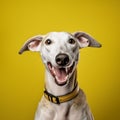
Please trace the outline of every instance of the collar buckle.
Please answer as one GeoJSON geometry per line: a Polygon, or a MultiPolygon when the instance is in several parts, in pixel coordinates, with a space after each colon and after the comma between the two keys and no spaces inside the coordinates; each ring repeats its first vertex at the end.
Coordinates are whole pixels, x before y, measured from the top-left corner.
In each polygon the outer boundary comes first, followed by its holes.
{"type": "Polygon", "coordinates": [[[45,90],[44,93],[45,98],[46,98],[51,102],[56,104],[60,104],[60,102],[59,97],[53,95],[49,93],[45,90]]]}

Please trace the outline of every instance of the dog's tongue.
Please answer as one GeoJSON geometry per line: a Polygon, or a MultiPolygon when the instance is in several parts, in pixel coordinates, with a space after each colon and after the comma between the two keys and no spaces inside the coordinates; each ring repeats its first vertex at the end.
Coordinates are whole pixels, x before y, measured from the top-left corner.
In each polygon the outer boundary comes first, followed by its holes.
{"type": "Polygon", "coordinates": [[[62,82],[67,80],[66,79],[67,74],[65,69],[63,68],[54,68],[56,75],[57,79],[62,82]]]}

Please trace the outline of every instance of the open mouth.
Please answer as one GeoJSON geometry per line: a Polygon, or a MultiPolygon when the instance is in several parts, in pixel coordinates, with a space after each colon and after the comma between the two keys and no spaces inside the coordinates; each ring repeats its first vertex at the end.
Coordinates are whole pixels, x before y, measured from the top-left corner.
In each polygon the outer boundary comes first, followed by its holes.
{"type": "Polygon", "coordinates": [[[62,67],[58,68],[59,67],[55,67],[49,62],[48,61],[47,65],[50,72],[55,79],[55,82],[60,86],[65,85],[67,83],[69,76],[72,72],[75,64],[75,62],[73,62],[73,64],[69,67],[64,67],[66,68],[62,67]]]}

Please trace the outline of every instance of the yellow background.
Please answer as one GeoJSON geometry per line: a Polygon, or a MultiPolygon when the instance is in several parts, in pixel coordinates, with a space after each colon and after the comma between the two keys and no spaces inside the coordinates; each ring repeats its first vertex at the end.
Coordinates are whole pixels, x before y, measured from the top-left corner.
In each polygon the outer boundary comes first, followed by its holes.
{"type": "Polygon", "coordinates": [[[45,34],[51,31],[65,31],[72,32],[79,31],[84,31],[90,34],[96,38],[101,44],[102,42],[103,47],[99,49],[87,48],[81,50],[81,59],[78,65],[78,78],[80,87],[84,90],[87,96],[87,99],[94,115],[95,120],[120,120],[120,58],[120,0],[59,0],[21,0],[0,0],[0,120],[33,120],[35,111],[37,107],[39,101],[43,93],[44,85],[44,67],[38,53],[27,52],[22,55],[18,55],[19,50],[23,44],[28,38],[38,34],[45,34]]]}

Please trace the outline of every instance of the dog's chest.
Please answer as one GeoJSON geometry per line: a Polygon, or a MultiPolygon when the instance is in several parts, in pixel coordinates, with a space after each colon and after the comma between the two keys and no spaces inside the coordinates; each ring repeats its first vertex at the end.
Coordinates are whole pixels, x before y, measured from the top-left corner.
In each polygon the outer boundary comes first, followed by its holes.
{"type": "Polygon", "coordinates": [[[55,113],[54,120],[70,120],[68,119],[70,110],[70,105],[67,103],[68,104],[64,103],[63,104],[55,106],[55,112],[54,110],[55,113]]]}
{"type": "Polygon", "coordinates": [[[76,117],[76,120],[84,120],[84,114],[85,116],[84,111],[82,105],[80,108],[80,106],[76,104],[72,104],[71,106],[71,102],[66,102],[68,103],[64,103],[59,105],[52,105],[53,109],[51,109],[51,113],[49,108],[48,112],[50,112],[52,116],[51,115],[52,119],[53,120],[74,120],[76,117]]]}
{"type": "MultiPolygon", "coordinates": [[[[44,119],[46,115],[47,116],[46,120],[71,120],[69,119],[70,115],[71,103],[70,101],[66,103],[59,104],[55,104],[48,101],[43,97],[42,101],[40,102],[40,106],[38,107],[40,112],[38,112],[40,116],[44,116],[44,119]]],[[[40,120],[42,120],[41,118],[40,120]]]]}

